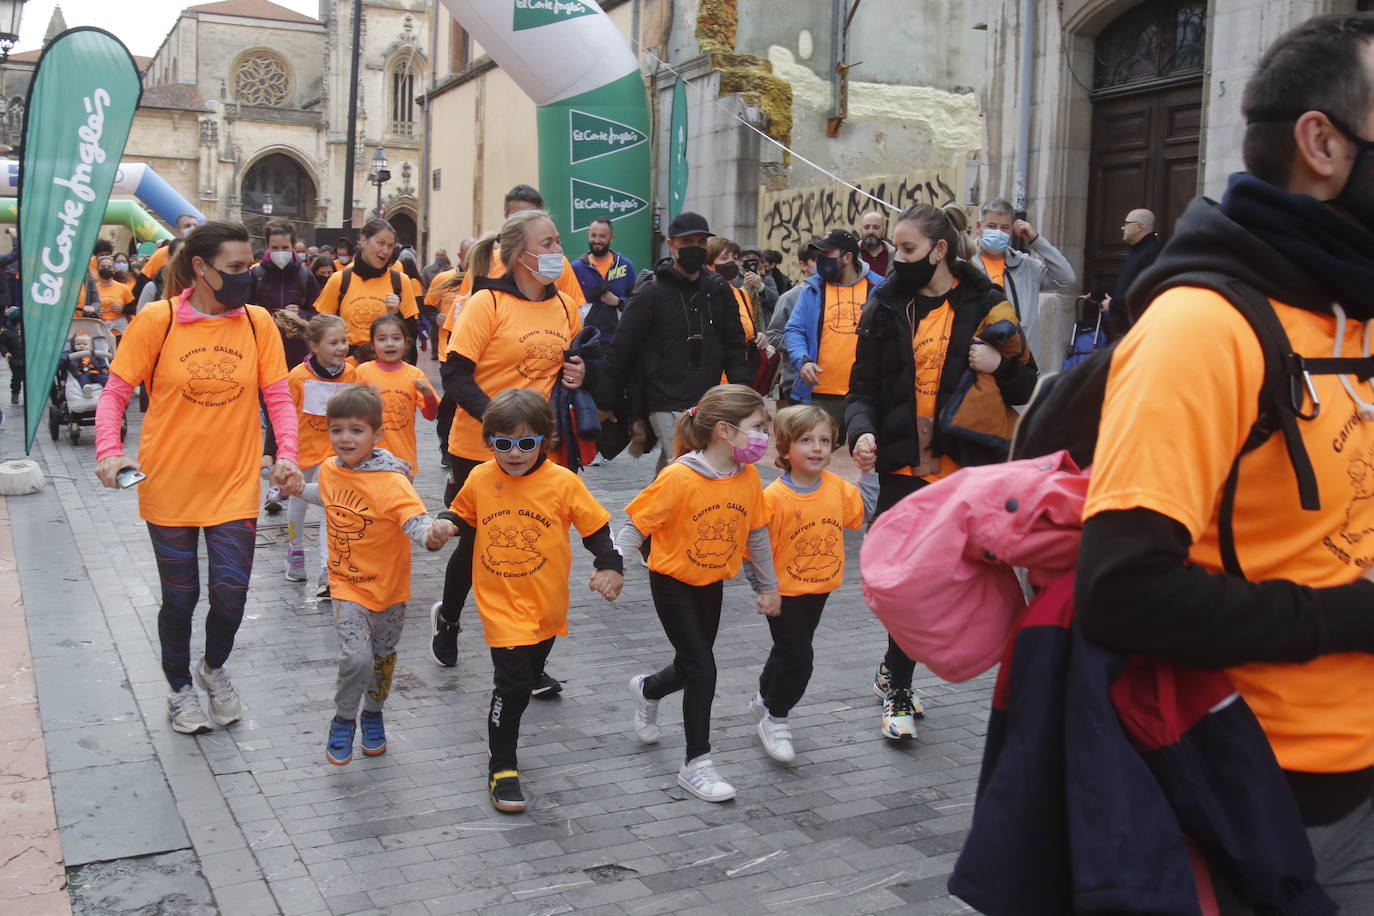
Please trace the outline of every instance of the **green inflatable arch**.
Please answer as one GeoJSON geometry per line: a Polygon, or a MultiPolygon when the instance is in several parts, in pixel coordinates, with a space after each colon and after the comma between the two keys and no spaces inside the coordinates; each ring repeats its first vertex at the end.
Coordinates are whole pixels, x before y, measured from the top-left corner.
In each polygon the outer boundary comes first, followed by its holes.
{"type": "MultiPolygon", "coordinates": [[[[132,231],[136,242],[170,240],[174,236],[146,210],[135,201],[127,200],[109,200],[102,225],[117,225],[126,227],[132,231]]],[[[18,198],[0,198],[0,224],[18,223],[18,198]]]]}

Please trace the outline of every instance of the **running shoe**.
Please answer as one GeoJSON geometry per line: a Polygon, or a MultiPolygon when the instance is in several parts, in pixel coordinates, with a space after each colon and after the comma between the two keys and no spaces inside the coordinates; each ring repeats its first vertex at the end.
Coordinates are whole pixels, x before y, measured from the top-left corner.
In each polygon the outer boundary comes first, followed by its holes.
{"type": "Polygon", "coordinates": [[[207,692],[210,706],[210,717],[217,725],[226,726],[239,721],[242,717],[242,703],[224,668],[210,669],[204,657],[195,666],[194,675],[196,683],[207,692]]]}
{"type": "Polygon", "coordinates": [[[734,787],[720,777],[708,755],[702,755],[683,764],[678,774],[678,784],[696,797],[709,802],[724,802],[734,799],[736,795],[734,787]]]}
{"type": "Polygon", "coordinates": [[[212,727],[201,706],[199,697],[193,685],[188,684],[169,695],[167,702],[167,714],[174,730],[183,734],[198,734],[210,732],[212,727]]]}

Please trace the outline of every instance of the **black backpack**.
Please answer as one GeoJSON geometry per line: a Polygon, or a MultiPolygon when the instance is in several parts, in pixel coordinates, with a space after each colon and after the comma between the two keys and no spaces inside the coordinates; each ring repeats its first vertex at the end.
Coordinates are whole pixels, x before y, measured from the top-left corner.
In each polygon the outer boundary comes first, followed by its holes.
{"type": "MultiPolygon", "coordinates": [[[[1283,433],[1290,463],[1296,476],[1302,508],[1311,512],[1320,508],[1317,480],[1299,431],[1298,422],[1315,419],[1321,408],[1311,375],[1354,375],[1364,381],[1374,376],[1374,358],[1305,358],[1293,352],[1288,337],[1266,296],[1243,281],[1219,273],[1198,271],[1180,274],[1168,280],[1168,287],[1183,286],[1204,288],[1221,294],[1244,316],[1258,339],[1264,356],[1264,378],[1258,399],[1258,416],[1233,463],[1223,489],[1218,522],[1221,557],[1227,573],[1245,577],[1236,554],[1232,521],[1241,458],[1267,441],[1276,432],[1283,433]],[[1304,412],[1304,404],[1311,399],[1311,413],[1304,412]]],[[[1042,377],[1019,424],[1012,445],[1012,460],[1045,455],[1065,448],[1079,467],[1088,467],[1093,461],[1111,362],[1116,345],[1094,352],[1068,371],[1042,377]]]]}
{"type": "MultiPolygon", "coordinates": [[[[341,307],[345,298],[354,274],[353,267],[343,269],[338,297],[341,307]]],[[[394,294],[399,298],[402,292],[402,278],[400,273],[388,268],[394,294]]]]}

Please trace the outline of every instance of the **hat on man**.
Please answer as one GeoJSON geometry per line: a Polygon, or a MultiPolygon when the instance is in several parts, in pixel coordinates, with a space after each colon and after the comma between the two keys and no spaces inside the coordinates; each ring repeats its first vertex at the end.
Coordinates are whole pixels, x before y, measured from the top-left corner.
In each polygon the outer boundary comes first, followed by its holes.
{"type": "Polygon", "coordinates": [[[711,235],[706,219],[699,214],[687,210],[678,214],[670,223],[668,235],[669,240],[685,236],[700,234],[711,235]]]}
{"type": "Polygon", "coordinates": [[[826,236],[813,239],[808,246],[824,251],[837,249],[849,252],[856,256],[860,254],[859,244],[855,234],[839,228],[830,230],[826,236]]]}

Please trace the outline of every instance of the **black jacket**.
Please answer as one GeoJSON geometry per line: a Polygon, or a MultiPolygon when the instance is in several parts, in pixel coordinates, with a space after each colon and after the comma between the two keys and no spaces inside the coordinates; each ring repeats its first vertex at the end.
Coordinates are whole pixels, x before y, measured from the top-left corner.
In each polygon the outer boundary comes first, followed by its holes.
{"type": "MultiPolygon", "coordinates": [[[[850,449],[861,435],[873,434],[877,442],[877,471],[889,472],[921,463],[916,425],[913,340],[914,329],[925,315],[942,304],[946,298],[913,300],[897,292],[895,277],[890,277],[871,294],[859,326],[856,353],[844,412],[850,449]]],[[[967,355],[972,338],[990,309],[1006,300],[1005,293],[978,270],[960,261],[953,271],[961,283],[947,295],[955,314],[936,401],[936,417],[942,412],[968,366],[967,355]]],[[[1032,394],[1038,375],[1035,364],[1006,359],[994,374],[1006,404],[1013,406],[1027,402],[1032,394]]],[[[1007,460],[1007,454],[943,433],[937,426],[932,445],[936,455],[948,455],[961,466],[985,465],[1007,460]]]]}
{"type": "Polygon", "coordinates": [[[659,262],[652,277],[636,285],[609,347],[598,384],[593,388],[598,407],[632,418],[659,411],[681,411],[689,408],[725,374],[731,383],[748,384],[752,381],[745,356],[745,342],[735,299],[724,281],[712,272],[703,270],[696,280],[689,280],[667,260],[659,262]],[[699,344],[688,339],[699,335],[699,344]]]}
{"type": "Polygon", "coordinates": [[[1110,338],[1123,336],[1133,322],[1127,308],[1129,290],[1136,279],[1156,261],[1164,245],[1158,234],[1152,232],[1131,248],[1113,285],[1111,292],[1113,307],[1105,314],[1104,319],[1110,338]]]}

